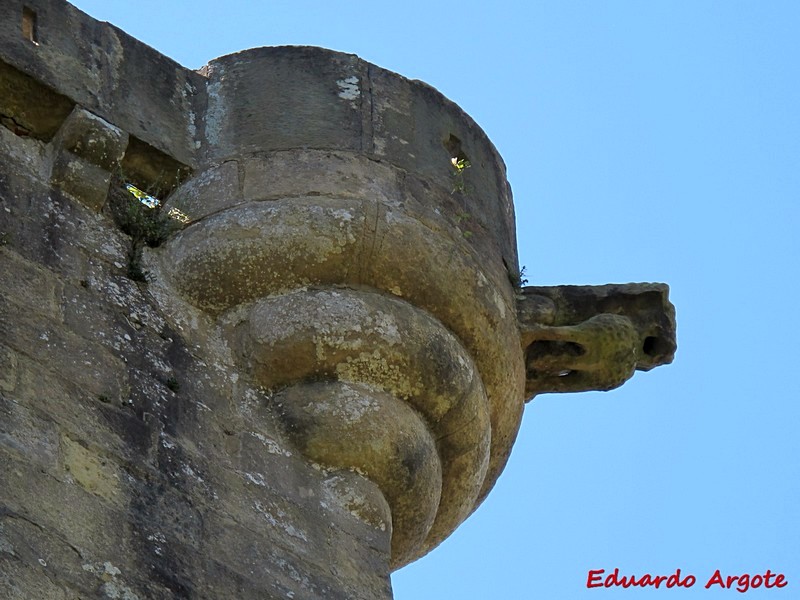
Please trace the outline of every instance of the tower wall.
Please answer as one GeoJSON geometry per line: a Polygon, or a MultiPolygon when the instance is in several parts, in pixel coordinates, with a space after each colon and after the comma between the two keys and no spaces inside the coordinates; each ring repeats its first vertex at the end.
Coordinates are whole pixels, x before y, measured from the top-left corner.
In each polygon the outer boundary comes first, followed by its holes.
{"type": "Polygon", "coordinates": [[[463,111],[432,88],[346,54],[310,47],[259,48],[215,59],[198,72],[186,69],[109,24],[97,22],[61,0],[9,1],[0,10],[0,419],[0,596],[12,598],[390,598],[389,573],[432,550],[478,507],[501,473],[516,435],[524,402],[538,393],[616,388],[634,373],[672,360],[675,318],[663,284],[522,289],[517,264],[513,206],[503,163],[487,136],[463,111]]]}

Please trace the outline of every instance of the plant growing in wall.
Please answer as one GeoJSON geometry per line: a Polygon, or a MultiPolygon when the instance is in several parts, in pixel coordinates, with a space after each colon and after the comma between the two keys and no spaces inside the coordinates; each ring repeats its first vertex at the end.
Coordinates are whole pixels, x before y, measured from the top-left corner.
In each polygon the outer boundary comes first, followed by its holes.
{"type": "Polygon", "coordinates": [[[173,210],[166,214],[162,209],[163,205],[157,197],[142,190],[118,177],[112,184],[109,195],[109,206],[115,222],[122,231],[131,237],[131,245],[128,252],[127,276],[134,281],[146,282],[148,274],[142,269],[141,262],[144,246],[156,247],[163,243],[170,235],[178,230],[188,220],[183,213],[173,210]]]}
{"type": "Polygon", "coordinates": [[[451,193],[466,193],[467,191],[466,185],[464,179],[464,173],[471,165],[467,158],[452,157],[451,160],[454,170],[453,175],[453,188],[451,193]]]}

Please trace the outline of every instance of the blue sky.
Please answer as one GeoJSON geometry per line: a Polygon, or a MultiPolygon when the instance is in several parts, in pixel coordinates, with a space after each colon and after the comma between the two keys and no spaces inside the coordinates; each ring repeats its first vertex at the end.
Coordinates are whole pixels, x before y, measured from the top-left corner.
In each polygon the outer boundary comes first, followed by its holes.
{"type": "Polygon", "coordinates": [[[527,406],[520,436],[507,469],[484,505],[437,551],[392,576],[397,600],[526,598],[716,598],[739,593],[702,588],[717,568],[727,575],[784,572],[787,588],[749,591],[745,598],[800,598],[800,356],[798,303],[800,266],[800,2],[725,0],[461,2],[212,2],[80,0],[74,4],[100,20],[108,20],[188,67],[198,68],[214,57],[255,46],[289,44],[317,45],[354,53],[379,65],[433,85],[464,108],[482,126],[505,159],[515,196],[520,260],[532,285],[657,281],[669,283],[678,318],[679,349],[673,365],[637,375],[621,389],[606,393],[541,396],[527,406]],[[677,567],[699,579],[689,590],[586,589],[588,570],[618,568],[625,574],[671,574],[677,567]]]}

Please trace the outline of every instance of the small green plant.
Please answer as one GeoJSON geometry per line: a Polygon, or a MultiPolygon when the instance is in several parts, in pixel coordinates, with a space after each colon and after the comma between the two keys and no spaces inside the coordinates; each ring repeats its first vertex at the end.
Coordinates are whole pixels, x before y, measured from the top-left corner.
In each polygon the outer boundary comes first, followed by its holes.
{"type": "Polygon", "coordinates": [[[175,377],[169,377],[165,383],[166,387],[172,391],[172,392],[177,393],[180,389],[180,384],[175,377]]]}
{"type": "Polygon", "coordinates": [[[99,402],[108,403],[110,400],[109,396],[105,394],[100,394],[98,397],[99,402]]]}
{"type": "Polygon", "coordinates": [[[471,167],[471,164],[467,158],[451,157],[451,163],[454,170],[452,175],[453,179],[453,185],[451,193],[467,193],[467,188],[464,179],[464,174],[467,169],[471,167]]]}
{"type": "Polygon", "coordinates": [[[165,214],[162,210],[162,204],[158,198],[119,178],[116,185],[112,187],[112,192],[109,196],[109,204],[113,218],[122,231],[131,237],[131,245],[128,253],[127,276],[134,281],[147,282],[148,274],[140,265],[144,246],[156,247],[163,243],[170,235],[180,229],[182,224],[189,220],[184,214],[174,209],[165,214]]]}
{"type": "Polygon", "coordinates": [[[521,291],[524,286],[528,283],[528,279],[525,277],[526,273],[526,266],[522,266],[519,272],[519,275],[513,274],[509,270],[509,280],[511,281],[512,285],[517,291],[521,291]]]}
{"type": "Polygon", "coordinates": [[[166,240],[169,236],[180,228],[180,221],[163,212],[161,202],[155,197],[147,194],[129,183],[124,186],[129,195],[120,199],[116,207],[112,204],[112,210],[121,229],[139,243],[153,247],[157,247],[166,240]]]}

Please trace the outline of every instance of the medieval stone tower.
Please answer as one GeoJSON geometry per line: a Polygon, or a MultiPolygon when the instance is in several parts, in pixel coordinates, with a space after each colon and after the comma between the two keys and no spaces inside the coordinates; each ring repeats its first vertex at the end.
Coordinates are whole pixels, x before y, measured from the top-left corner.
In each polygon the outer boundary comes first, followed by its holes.
{"type": "Polygon", "coordinates": [[[674,313],[663,284],[522,288],[518,272],[512,200],[502,160],[479,126],[437,91],[346,54],[310,47],[258,48],[213,60],[199,72],[188,70],[108,24],[95,21],[62,0],[5,0],[0,8],[0,405],[0,597],[19,599],[315,598],[372,600],[391,597],[389,573],[433,549],[476,509],[502,471],[517,432],[524,403],[538,393],[612,389],[640,370],[670,362],[675,349],[674,313]]]}

